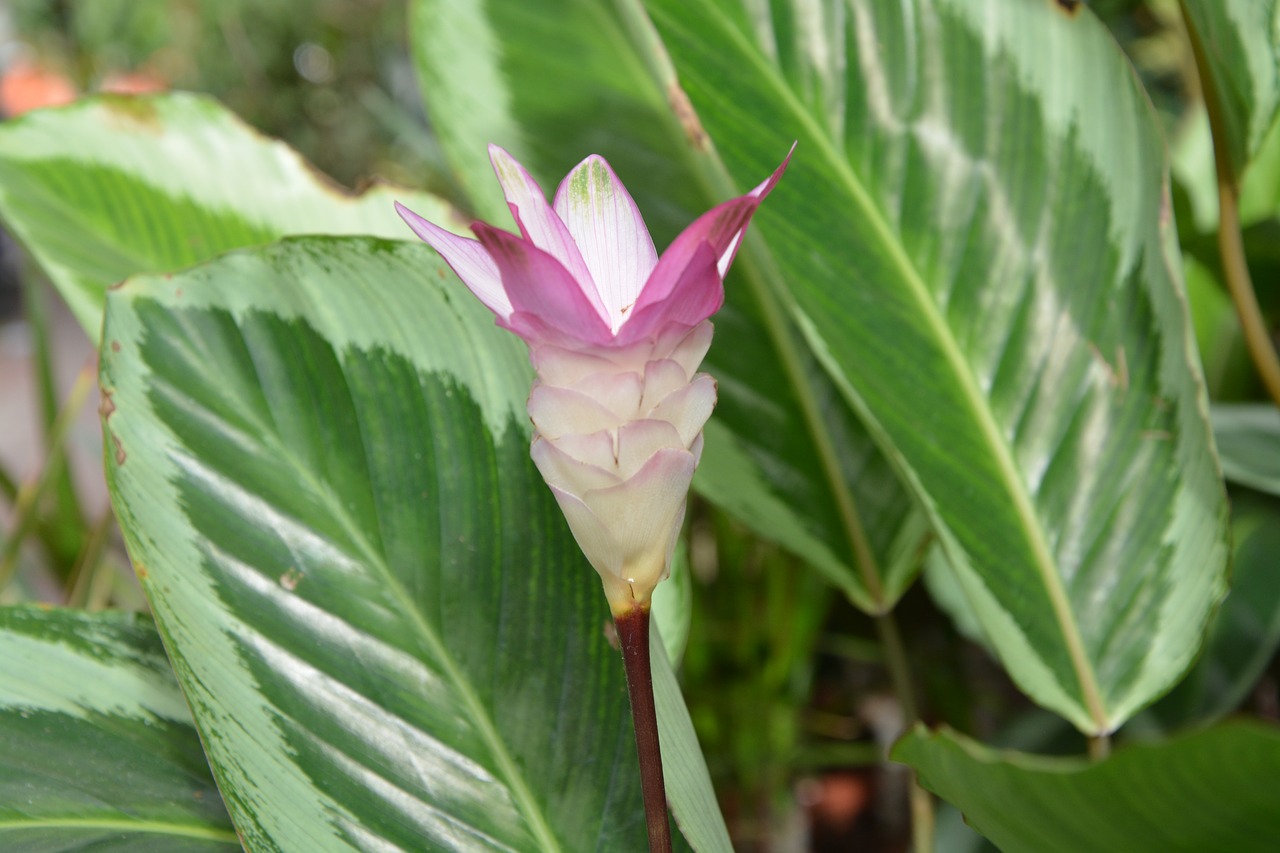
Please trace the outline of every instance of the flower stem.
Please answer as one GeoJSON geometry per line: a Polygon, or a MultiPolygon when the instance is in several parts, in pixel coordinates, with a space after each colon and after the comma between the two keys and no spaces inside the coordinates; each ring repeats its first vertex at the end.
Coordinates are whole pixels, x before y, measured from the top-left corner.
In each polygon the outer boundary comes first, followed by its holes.
{"type": "Polygon", "coordinates": [[[651,853],[668,853],[672,850],[651,671],[649,639],[650,613],[648,606],[640,606],[614,617],[622,652],[634,724],[650,849],[651,853]]]}

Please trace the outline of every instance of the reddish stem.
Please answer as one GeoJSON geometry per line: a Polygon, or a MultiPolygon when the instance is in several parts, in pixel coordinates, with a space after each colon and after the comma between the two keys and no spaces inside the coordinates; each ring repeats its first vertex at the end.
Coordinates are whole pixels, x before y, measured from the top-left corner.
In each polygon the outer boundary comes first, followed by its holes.
{"type": "Polygon", "coordinates": [[[672,850],[651,671],[649,648],[649,607],[638,607],[623,615],[614,617],[621,646],[635,730],[649,842],[651,853],[668,853],[672,850]]]}

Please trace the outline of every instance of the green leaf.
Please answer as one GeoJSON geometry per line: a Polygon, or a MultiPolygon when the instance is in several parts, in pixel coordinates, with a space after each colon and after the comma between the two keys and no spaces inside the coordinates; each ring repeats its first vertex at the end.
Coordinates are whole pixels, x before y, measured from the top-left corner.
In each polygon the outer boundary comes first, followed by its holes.
{"type": "Polygon", "coordinates": [[[90,337],[98,338],[105,288],[132,274],[178,270],[230,249],[266,243],[286,234],[320,233],[412,237],[392,208],[393,197],[442,222],[449,218],[448,207],[431,195],[380,186],[354,197],[326,179],[283,143],[266,139],[208,97],[177,93],[142,97],[98,96],[62,108],[33,112],[0,125],[0,216],[46,271],[90,337]]]}
{"type": "Polygon", "coordinates": [[[931,733],[919,726],[892,749],[892,758],[915,767],[922,785],[962,809],[968,823],[1008,853],[1081,853],[1085,851],[1125,851],[1129,853],[1220,850],[1241,853],[1272,851],[1280,828],[1280,816],[1275,808],[1274,792],[1280,781],[1280,731],[1271,725],[1237,721],[1159,744],[1127,746],[1097,764],[1081,759],[1052,759],[1019,753],[994,751],[951,731],[931,733]]]}
{"type": "Polygon", "coordinates": [[[1164,147],[1149,103],[1116,45],[1088,11],[1019,0],[819,6],[776,1],[761,15],[732,0],[653,0],[647,4],[703,124],[732,173],[745,184],[796,137],[800,146],[785,181],[758,213],[758,224],[811,344],[923,504],[963,588],[1009,672],[1027,694],[1089,732],[1110,731],[1170,686],[1191,662],[1208,615],[1224,589],[1226,507],[1209,437],[1205,402],[1177,273],[1164,147]]]}
{"type": "MultiPolygon", "coordinates": [[[[691,140],[673,111],[681,102],[679,92],[658,85],[646,69],[661,60],[631,16],[592,0],[500,0],[456,2],[417,0],[411,6],[411,28],[422,91],[445,152],[480,216],[496,223],[511,221],[486,156],[486,144],[496,142],[511,150],[550,189],[589,152],[606,156],[634,195],[659,246],[664,246],[701,212],[762,180],[784,155],[790,142],[783,143],[735,188],[691,140]]],[[[925,524],[846,402],[801,341],[798,332],[762,289],[761,262],[747,247],[728,282],[726,307],[715,317],[716,337],[704,367],[719,382],[719,404],[710,425],[694,488],[759,533],[801,556],[863,609],[888,610],[914,578],[925,524]]]]}
{"type": "MultiPolygon", "coordinates": [[[[528,455],[528,358],[519,339],[494,327],[491,317],[424,245],[351,238],[304,238],[226,257],[179,275],[134,278],[109,294],[101,353],[109,484],[122,527],[234,820],[250,850],[372,849],[643,850],[645,831],[621,659],[604,637],[608,614],[598,579],[582,557],[528,455]]],[[[696,743],[672,743],[672,757],[697,753],[696,743]]]]}
{"type": "Polygon", "coordinates": [[[189,714],[153,625],[143,616],[120,613],[89,613],[32,607],[0,607],[0,847],[7,851],[110,851],[114,853],[210,853],[242,849],[214,784],[189,714]]]}
{"type": "Polygon", "coordinates": [[[664,641],[664,649],[670,662],[678,668],[688,641],[692,619],[693,607],[692,577],[688,559],[688,549],[683,540],[678,542],[673,558],[670,577],[658,585],[653,594],[651,613],[656,632],[659,628],[664,641]]]}
{"type": "Polygon", "coordinates": [[[1276,570],[1276,555],[1280,553],[1280,511],[1274,501],[1241,496],[1233,500],[1233,552],[1231,590],[1213,620],[1204,651],[1187,676],[1173,691],[1150,709],[1166,730],[1193,725],[1205,726],[1238,709],[1256,686],[1280,648],[1280,574],[1276,570]]]}
{"type": "Polygon", "coordinates": [[[1215,126],[1225,130],[1226,139],[1222,141],[1234,178],[1238,180],[1261,145],[1280,107],[1280,4],[1273,0],[1182,0],[1182,6],[1201,70],[1210,79],[1201,79],[1209,109],[1218,113],[1220,120],[1215,126]]]}
{"type": "Polygon", "coordinates": [[[1280,495],[1280,411],[1273,404],[1215,404],[1211,412],[1213,427],[1224,475],[1229,480],[1274,495],[1280,495]]]}

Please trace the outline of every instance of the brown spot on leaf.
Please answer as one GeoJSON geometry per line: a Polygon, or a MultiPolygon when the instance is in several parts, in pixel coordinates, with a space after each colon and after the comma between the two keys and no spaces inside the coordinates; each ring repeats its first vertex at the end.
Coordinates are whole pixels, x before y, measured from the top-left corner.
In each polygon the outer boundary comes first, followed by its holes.
{"type": "Polygon", "coordinates": [[[164,126],[160,120],[155,98],[143,96],[112,94],[99,95],[99,100],[109,119],[115,123],[129,129],[142,130],[157,134],[163,132],[164,126]]]}
{"type": "Polygon", "coordinates": [[[144,581],[148,578],[148,572],[145,566],[141,563],[135,562],[134,567],[135,573],[139,580],[144,581]]]}
{"type": "Polygon", "coordinates": [[[113,399],[113,392],[109,390],[103,389],[102,396],[98,409],[99,416],[103,422],[107,421],[116,409],[113,399]]]}
{"type": "Polygon", "coordinates": [[[290,566],[279,579],[280,586],[289,591],[294,591],[297,587],[304,574],[294,567],[290,566]]]}
{"type": "Polygon", "coordinates": [[[1053,5],[1060,9],[1069,17],[1075,17],[1079,12],[1083,4],[1083,0],[1052,0],[1053,5]]]}
{"type": "Polygon", "coordinates": [[[679,122],[686,136],[695,149],[702,151],[709,151],[709,139],[687,95],[677,82],[673,81],[668,88],[667,92],[668,102],[673,113],[679,122]]]}
{"type": "Polygon", "coordinates": [[[112,352],[119,352],[121,349],[121,344],[117,341],[111,341],[110,345],[112,352]]]}
{"type": "Polygon", "coordinates": [[[116,464],[121,466],[126,462],[127,455],[118,436],[111,434],[111,438],[115,448],[114,459],[115,457],[116,464]]]}

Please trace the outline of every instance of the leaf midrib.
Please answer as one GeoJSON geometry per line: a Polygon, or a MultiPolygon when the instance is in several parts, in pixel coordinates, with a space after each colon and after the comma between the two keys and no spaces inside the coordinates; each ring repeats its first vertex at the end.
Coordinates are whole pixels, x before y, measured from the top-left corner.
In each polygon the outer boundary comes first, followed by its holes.
{"type": "MultiPolygon", "coordinates": [[[[1107,716],[1093,669],[1089,661],[1073,613],[1033,505],[1018,474],[1016,463],[972,374],[958,344],[929,293],[927,285],[906,254],[884,216],[849,165],[834,148],[826,134],[800,102],[774,66],[766,61],[717,6],[706,4],[723,30],[781,97],[818,145],[833,171],[879,239],[888,249],[889,255],[940,347],[956,382],[979,427],[979,432],[996,462],[1002,484],[1012,500],[1034,558],[1036,571],[1043,581],[1078,680],[1087,711],[1101,730],[1107,727],[1107,716]]],[[[889,441],[884,431],[874,430],[889,441]]]]}
{"type": "MultiPolygon", "coordinates": [[[[416,607],[411,596],[341,502],[290,450],[286,444],[276,441],[278,434],[273,425],[265,424],[252,414],[253,408],[241,400],[246,419],[256,427],[266,446],[287,462],[298,480],[316,495],[368,563],[382,578],[386,586],[405,611],[424,642],[439,662],[444,676],[453,686],[503,775],[517,807],[527,820],[526,827],[543,852],[558,853],[562,848],[538,806],[531,789],[508,750],[487,710],[436,632],[416,607]]],[[[345,386],[349,388],[345,367],[339,358],[345,386]]],[[[202,365],[210,362],[196,358],[190,363],[202,365]]],[[[249,306],[274,312],[270,306],[249,306]]],[[[361,433],[361,449],[368,447],[361,433]]],[[[222,420],[214,411],[208,410],[211,416],[222,420]]]]}
{"type": "Polygon", "coordinates": [[[0,819],[0,838],[8,831],[17,831],[51,829],[66,829],[101,830],[111,832],[127,832],[162,835],[174,837],[217,841],[240,845],[239,838],[234,830],[211,826],[206,824],[188,824],[160,821],[147,821],[123,819],[58,817],[52,818],[0,819]]]}

